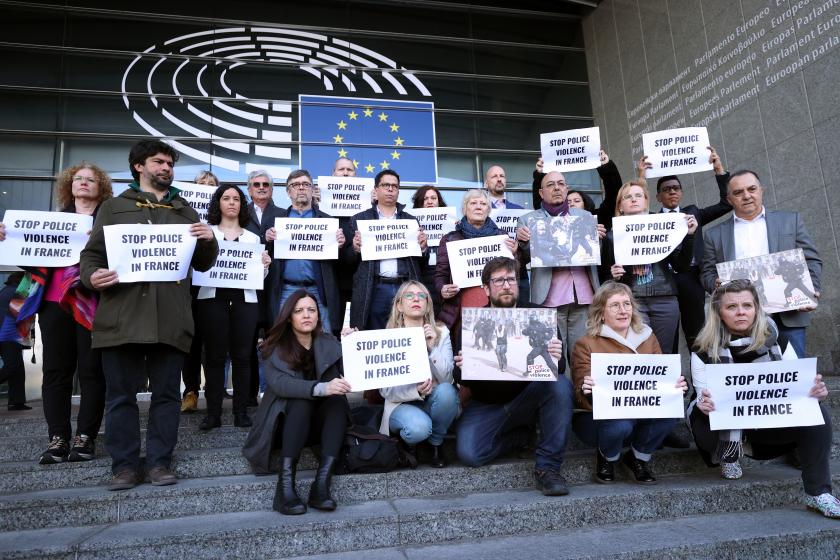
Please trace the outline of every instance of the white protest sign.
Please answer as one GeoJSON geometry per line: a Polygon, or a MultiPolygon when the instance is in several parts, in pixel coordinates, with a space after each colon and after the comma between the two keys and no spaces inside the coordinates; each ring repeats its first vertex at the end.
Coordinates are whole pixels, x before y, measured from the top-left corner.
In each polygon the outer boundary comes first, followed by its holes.
{"type": "Polygon", "coordinates": [[[591,357],[591,375],[594,382],[592,394],[593,416],[594,420],[611,419],[679,418],[684,417],[683,398],[683,391],[675,386],[681,373],[681,360],[679,354],[647,354],[593,353],[591,357]]]}
{"type": "Polygon", "coordinates": [[[415,217],[426,234],[428,246],[433,247],[438,247],[441,237],[454,230],[457,222],[456,211],[454,207],[439,207],[437,208],[418,208],[410,210],[410,214],[415,217]]]}
{"type": "Polygon", "coordinates": [[[666,258],[673,250],[677,248],[689,231],[684,213],[659,213],[628,216],[618,216],[613,218],[614,253],[615,263],[625,266],[656,263],[666,258]]]}
{"type": "Polygon", "coordinates": [[[431,378],[428,354],[423,329],[418,327],[362,331],[355,332],[342,338],[342,345],[344,377],[350,384],[353,392],[422,382],[431,378]]]}
{"type": "Polygon", "coordinates": [[[76,213],[35,211],[6,210],[3,220],[6,228],[6,239],[0,245],[0,263],[5,265],[28,266],[64,267],[79,263],[81,250],[85,247],[94,222],[91,216],[76,213]]]}
{"type": "Polygon", "coordinates": [[[265,248],[263,244],[242,243],[233,241],[219,241],[219,252],[214,266],[206,272],[202,272],[194,270],[192,274],[192,284],[198,286],[263,290],[264,268],[262,262],[262,253],[265,248]]]}
{"type": "Polygon", "coordinates": [[[277,237],[274,243],[274,258],[287,259],[333,260],[338,259],[338,243],[336,237],[339,226],[339,220],[335,218],[275,218],[275,229],[277,237]]]}
{"type": "MultiPolygon", "coordinates": [[[[172,181],[172,185],[179,189],[179,195],[183,197],[198,214],[201,221],[206,223],[207,219],[207,213],[212,196],[219,187],[215,186],[176,181],[172,181]]],[[[247,204],[244,200],[240,204],[247,204]]]]}
{"type": "Polygon", "coordinates": [[[357,220],[358,230],[361,234],[361,255],[363,261],[389,259],[416,256],[421,256],[422,252],[418,241],[419,225],[414,219],[389,219],[387,220],[357,220]]]}
{"type": "Polygon", "coordinates": [[[197,238],[190,234],[190,224],[159,225],[155,224],[120,224],[104,226],[103,230],[105,239],[108,268],[117,272],[120,283],[127,283],[149,281],[178,281],[187,277],[197,238]]]}
{"type": "Polygon", "coordinates": [[[516,234],[515,233],[519,217],[528,213],[532,210],[522,209],[491,209],[490,218],[495,222],[497,226],[510,236],[511,238],[515,238],[516,234]]]}
{"type": "Polygon", "coordinates": [[[318,183],[321,199],[319,205],[320,210],[333,216],[351,216],[371,207],[374,182],[373,178],[318,176],[318,183]]]}
{"type": "Polygon", "coordinates": [[[595,169],[601,165],[599,152],[601,145],[599,127],[591,127],[540,134],[541,153],[544,164],[543,169],[546,174],[553,171],[565,172],[595,169]]]}
{"type": "Polygon", "coordinates": [[[513,258],[513,255],[504,242],[509,239],[507,235],[492,236],[454,241],[447,243],[446,247],[448,253],[452,282],[462,289],[468,287],[480,286],[482,273],[485,263],[493,258],[501,256],[513,258]]]}
{"type": "Polygon", "coordinates": [[[706,148],[710,145],[706,127],[689,127],[648,133],[642,135],[644,153],[653,167],[647,170],[646,177],[653,178],[670,175],[686,174],[713,170],[713,164],[709,162],[710,151],[706,148]]]}
{"type": "Polygon", "coordinates": [[[777,428],[799,426],[822,425],[824,421],[817,399],[808,396],[816,375],[816,358],[750,363],[726,364],[706,364],[707,388],[716,409],[709,414],[711,430],[777,428]]]}

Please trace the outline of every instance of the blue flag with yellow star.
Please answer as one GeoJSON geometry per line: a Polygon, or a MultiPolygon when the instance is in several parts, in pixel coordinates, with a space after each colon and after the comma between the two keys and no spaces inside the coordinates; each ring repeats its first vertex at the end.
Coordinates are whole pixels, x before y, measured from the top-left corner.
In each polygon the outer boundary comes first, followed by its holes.
{"type": "Polygon", "coordinates": [[[331,175],[336,158],[343,157],[353,160],[357,168],[357,177],[372,177],[384,169],[392,169],[399,173],[402,184],[421,184],[437,182],[433,103],[408,101],[301,95],[299,117],[300,167],[308,170],[313,177],[331,175]]]}

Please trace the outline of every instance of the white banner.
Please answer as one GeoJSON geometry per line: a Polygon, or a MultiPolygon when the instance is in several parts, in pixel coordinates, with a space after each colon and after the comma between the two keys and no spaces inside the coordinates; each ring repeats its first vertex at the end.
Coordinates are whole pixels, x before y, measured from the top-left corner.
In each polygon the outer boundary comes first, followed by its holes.
{"type": "Polygon", "coordinates": [[[514,258],[505,241],[509,238],[505,235],[497,235],[449,242],[446,246],[448,255],[452,282],[462,289],[481,285],[481,276],[485,263],[493,258],[501,256],[514,258]]]}
{"type": "Polygon", "coordinates": [[[93,223],[93,218],[87,215],[63,212],[6,210],[3,221],[6,228],[6,240],[0,244],[0,262],[4,265],[27,266],[63,267],[79,263],[81,250],[85,248],[93,223]]]}
{"type": "Polygon", "coordinates": [[[490,218],[495,222],[497,226],[510,236],[512,239],[516,237],[515,233],[519,217],[528,213],[532,210],[524,209],[491,209],[490,218]]]}
{"type": "Polygon", "coordinates": [[[371,207],[374,188],[374,182],[372,178],[319,176],[317,184],[320,191],[321,199],[319,205],[319,209],[332,216],[352,216],[371,207]]]}
{"type": "Polygon", "coordinates": [[[428,246],[433,247],[439,246],[440,239],[449,232],[454,231],[457,221],[456,211],[454,207],[438,207],[436,208],[420,208],[410,209],[409,213],[415,217],[426,234],[428,246]]]}
{"type": "Polygon", "coordinates": [[[103,230],[105,239],[108,268],[117,272],[120,283],[127,283],[149,281],[174,281],[183,280],[188,274],[197,239],[190,234],[190,224],[159,225],[155,224],[121,224],[104,226],[103,230]]]}
{"type": "MultiPolygon", "coordinates": [[[[206,223],[207,219],[207,213],[212,196],[218,188],[217,186],[207,185],[176,181],[171,184],[180,190],[180,194],[198,214],[201,221],[206,223]]],[[[240,204],[247,204],[247,201],[242,200],[240,204]]]]}
{"type": "Polygon", "coordinates": [[[205,272],[193,270],[192,285],[225,288],[252,289],[259,290],[263,289],[264,269],[262,262],[262,252],[266,249],[263,244],[243,243],[225,240],[219,242],[219,252],[216,262],[212,268],[205,272]]]}
{"type": "Polygon", "coordinates": [[[431,374],[427,349],[423,329],[419,327],[361,331],[355,332],[342,338],[344,377],[350,384],[353,392],[422,382],[431,378],[431,374]]]}
{"type": "Polygon", "coordinates": [[[681,360],[679,354],[647,354],[593,353],[591,357],[591,376],[594,382],[592,395],[593,411],[593,420],[614,419],[684,418],[683,391],[675,386],[681,373],[681,360]]]}
{"type": "MultiPolygon", "coordinates": [[[[672,251],[678,247],[689,231],[684,213],[659,213],[628,216],[618,216],[613,218],[614,253],[615,263],[625,266],[656,263],[666,258],[672,251]]],[[[687,250],[694,250],[690,246],[687,250]]]]}
{"type": "Polygon", "coordinates": [[[800,426],[820,425],[824,423],[817,399],[807,396],[816,378],[816,358],[753,363],[723,364],[706,364],[707,386],[716,409],[709,416],[711,430],[778,428],[800,426]]]}
{"type": "Polygon", "coordinates": [[[565,172],[595,169],[601,165],[599,153],[601,145],[599,127],[576,129],[540,134],[540,140],[544,172],[548,173],[554,171],[565,172]]]}
{"type": "Polygon", "coordinates": [[[423,256],[418,240],[419,226],[415,220],[409,219],[388,219],[386,220],[357,220],[358,230],[361,234],[361,255],[363,261],[389,259],[416,256],[423,256]]]}
{"type": "Polygon", "coordinates": [[[275,218],[275,229],[277,237],[274,243],[274,258],[285,259],[337,260],[338,256],[338,245],[336,237],[339,226],[339,220],[335,218],[275,218]]]}
{"type": "Polygon", "coordinates": [[[709,162],[710,151],[707,149],[710,144],[706,127],[690,127],[647,133],[642,135],[644,153],[653,167],[647,170],[646,178],[655,178],[663,176],[685,174],[708,171],[713,170],[713,164],[709,162]]]}

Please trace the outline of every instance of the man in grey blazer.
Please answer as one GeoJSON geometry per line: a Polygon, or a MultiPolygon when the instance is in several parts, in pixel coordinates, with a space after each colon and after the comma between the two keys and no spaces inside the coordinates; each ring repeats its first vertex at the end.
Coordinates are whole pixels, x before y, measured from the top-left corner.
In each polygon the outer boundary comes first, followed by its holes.
{"type": "MultiPolygon", "coordinates": [[[[704,254],[701,278],[704,288],[711,293],[719,283],[716,267],[717,263],[802,248],[815,291],[815,296],[819,298],[822,261],[799,213],[790,211],[767,211],[763,205],[763,188],[756,173],[748,170],[741,170],[731,175],[727,187],[727,199],[734,209],[733,219],[725,221],[704,232],[704,254]]],[[[773,318],[780,330],[780,341],[791,344],[800,357],[805,357],[805,331],[810,322],[810,308],[774,314],[773,318]]]]}

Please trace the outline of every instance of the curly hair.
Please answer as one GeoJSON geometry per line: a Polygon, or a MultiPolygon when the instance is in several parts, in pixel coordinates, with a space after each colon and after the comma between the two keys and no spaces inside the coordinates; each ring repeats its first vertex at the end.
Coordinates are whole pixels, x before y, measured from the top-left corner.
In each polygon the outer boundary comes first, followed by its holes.
{"type": "Polygon", "coordinates": [[[94,164],[84,161],[77,164],[65,169],[56,176],[56,181],[55,188],[59,209],[63,210],[68,208],[74,200],[72,192],[72,187],[73,177],[82,169],[90,169],[94,175],[99,189],[97,205],[113,196],[111,177],[104,170],[94,164]]]}
{"type": "Polygon", "coordinates": [[[227,190],[233,190],[238,194],[240,202],[240,207],[238,217],[238,224],[243,228],[248,225],[250,218],[247,204],[243,193],[240,188],[235,185],[222,185],[214,192],[208,207],[207,216],[207,223],[211,225],[219,225],[221,222],[221,215],[220,200],[227,190]]]}

